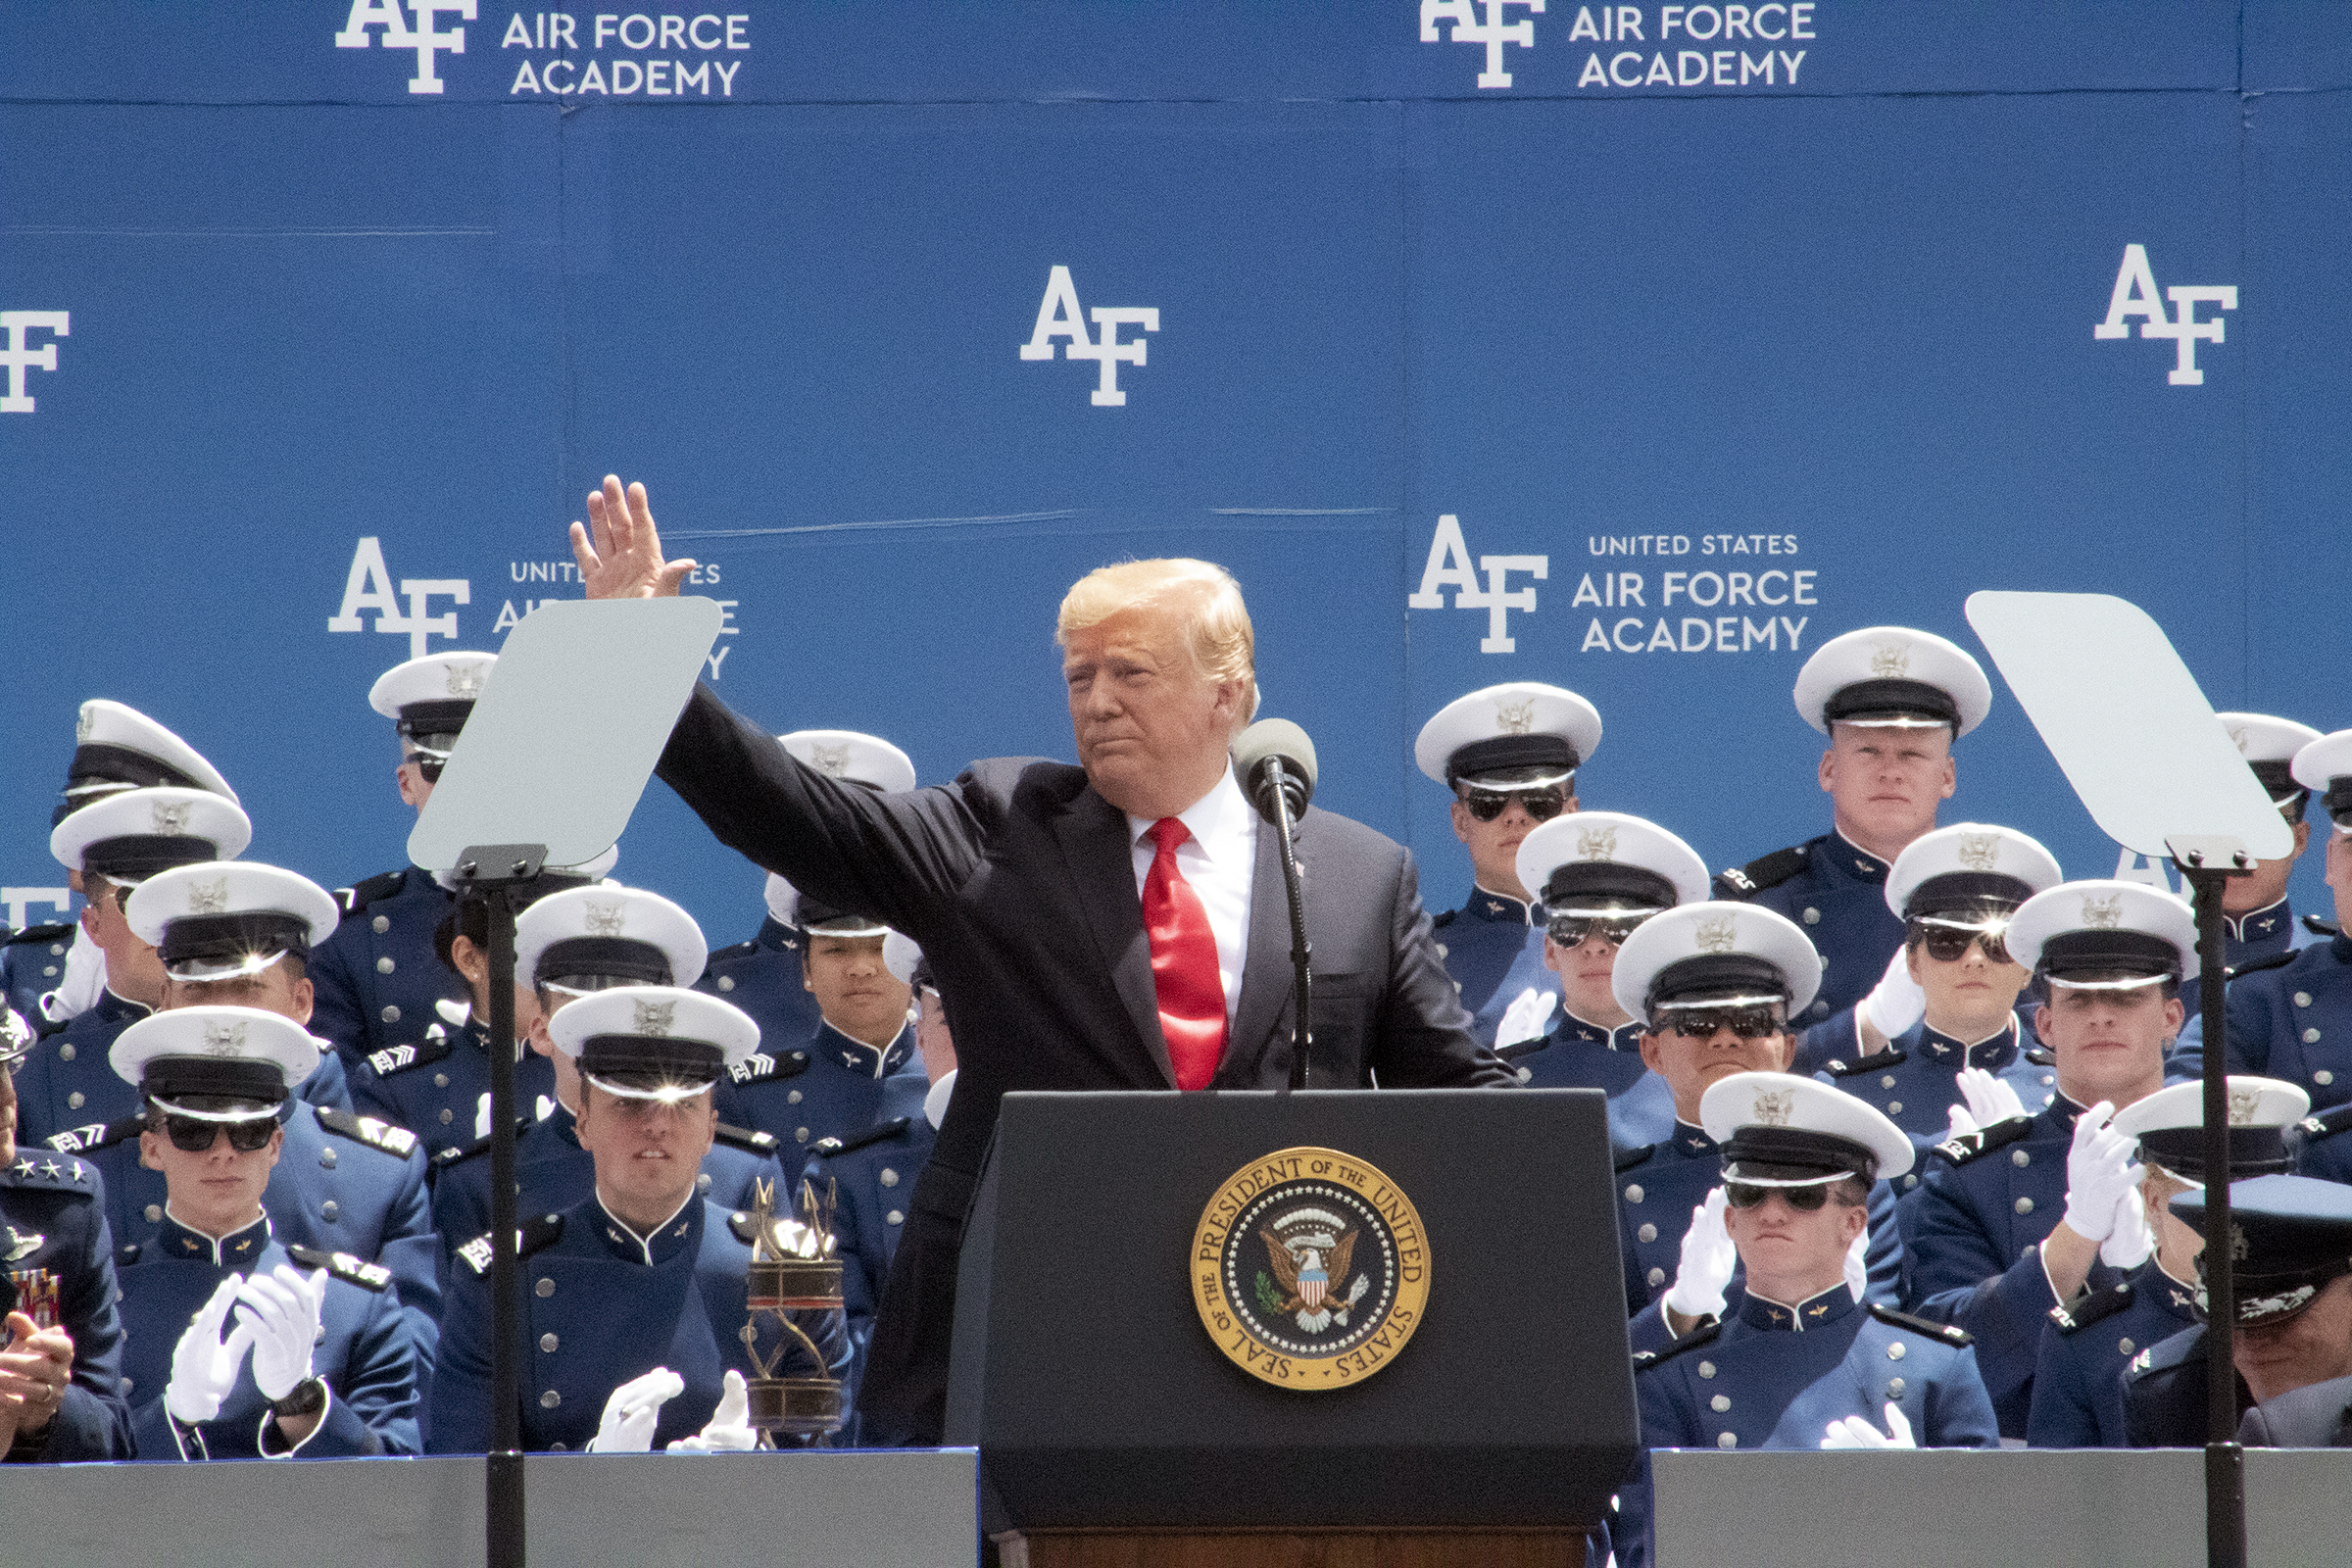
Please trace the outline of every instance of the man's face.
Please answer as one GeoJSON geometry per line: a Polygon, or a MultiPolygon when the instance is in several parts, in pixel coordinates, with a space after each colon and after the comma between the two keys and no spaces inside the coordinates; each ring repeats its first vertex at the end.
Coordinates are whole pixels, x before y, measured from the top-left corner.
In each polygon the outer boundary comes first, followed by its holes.
{"type": "Polygon", "coordinates": [[[135,936],[121,908],[131,889],[95,874],[85,876],[85,903],[78,918],[83,930],[104,954],[109,986],[123,998],[151,1004],[160,997],[166,977],[155,948],[135,936]]]}
{"type": "Polygon", "coordinates": [[[1531,793],[1551,795],[1561,803],[1561,811],[1572,812],[1578,809],[1577,800],[1568,784],[1541,787],[1535,790],[1481,790],[1465,784],[1450,807],[1451,821],[1458,840],[1468,847],[1478,886],[1525,901],[1533,897],[1517,878],[1516,858],[1520,845],[1541,821],[1526,808],[1525,796],[1531,793]],[[1491,820],[1481,821],[1464,796],[1505,800],[1502,810],[1491,820]]]}
{"type": "Polygon", "coordinates": [[[173,1215],[192,1227],[217,1238],[251,1224],[262,1213],[262,1198],[283,1146],[283,1128],[273,1128],[266,1146],[247,1152],[233,1149],[223,1127],[216,1132],[209,1149],[194,1152],[178,1149],[165,1133],[144,1130],[140,1135],[141,1164],[164,1173],[173,1215]]]}
{"type": "Polygon", "coordinates": [[[2352,1275],[2332,1280],[2303,1311],[2279,1323],[2237,1328],[2232,1339],[2233,1363],[2262,1399],[2274,1398],[2291,1390],[2352,1373],[2352,1275]]]}
{"type": "Polygon", "coordinates": [[[1771,1189],[1762,1202],[1750,1208],[1725,1207],[1725,1227],[1750,1277],[1802,1280],[1838,1278],[1854,1238],[1867,1226],[1867,1209],[1861,1205],[1845,1205],[1831,1198],[1818,1209],[1808,1212],[1792,1206],[1779,1189],[1771,1189]]]}
{"type": "Polygon", "coordinates": [[[1243,682],[1211,682],[1197,670],[1185,635],[1187,603],[1178,595],[1128,609],[1066,637],[1062,669],[1079,759],[1096,790],[1116,807],[1139,815],[1165,815],[1184,808],[1216,783],[1246,698],[1243,682]],[[1176,793],[1187,797],[1169,810],[1158,808],[1176,793]]]}
{"type": "Polygon", "coordinates": [[[845,1033],[869,1044],[886,1045],[904,1027],[911,993],[909,985],[892,974],[883,961],[884,937],[839,937],[818,932],[810,934],[804,965],[805,987],[814,997],[825,1018],[845,1033]]]}
{"type": "Polygon", "coordinates": [[[159,1011],[196,1005],[240,1005],[273,1012],[306,1026],[312,1015],[315,992],[309,978],[294,979],[291,959],[281,958],[255,973],[211,981],[188,981],[165,975],[159,1011]]]}
{"type": "Polygon", "coordinates": [[[415,753],[404,750],[402,760],[396,766],[396,785],[402,802],[420,810],[430,797],[435,786],[434,782],[426,779],[415,753]]]}
{"type": "Polygon", "coordinates": [[[1786,1031],[1755,1038],[1743,1038],[1726,1024],[1701,1037],[1689,1034],[1677,1027],[1642,1034],[1640,1051],[1645,1066],[1665,1080],[1676,1101],[1678,1112],[1694,1121],[1698,1100],[1713,1082],[1744,1071],[1787,1071],[1793,1057],[1793,1041],[1786,1031]]]}
{"type": "Polygon", "coordinates": [[[2352,837],[2340,832],[2330,822],[2326,830],[2328,834],[2326,866],[2326,881],[2333,896],[2337,922],[2342,929],[2352,929],[2352,837]]]}
{"type": "Polygon", "coordinates": [[[691,1099],[673,1103],[612,1095],[583,1079],[576,1130],[579,1144],[593,1155],[598,1188],[623,1207],[639,1213],[667,1213],[684,1201],[712,1144],[716,1122],[712,1092],[707,1089],[691,1099]]]}
{"type": "Polygon", "coordinates": [[[1611,997],[1610,986],[1619,946],[1595,929],[1571,946],[1564,944],[1547,934],[1544,940],[1544,966],[1561,977],[1564,992],[1580,998],[1596,1000],[1611,997]]]}
{"type": "Polygon", "coordinates": [[[2167,1001],[2156,984],[2123,990],[2078,987],[2052,981],[2050,1002],[2036,1011],[2036,1032],[2055,1054],[2059,1091],[2081,1106],[2111,1100],[2119,1108],[2161,1085],[2165,1045],[2179,1033],[2185,1012],[2178,997],[2167,1001]]]}
{"type": "Polygon", "coordinates": [[[1906,948],[1907,970],[1926,995],[1926,1011],[1930,1020],[1986,1018],[2008,1010],[2031,977],[2029,971],[2005,956],[1998,963],[1987,956],[1982,942],[1971,940],[1959,958],[1938,959],[1924,941],[1906,948]]]}
{"type": "Polygon", "coordinates": [[[1908,841],[1934,829],[1939,802],[1955,794],[1956,775],[1950,752],[1950,728],[1895,728],[1835,723],[1831,748],[1820,761],[1819,783],[1832,797],[1837,820],[1876,842],[1908,841]]]}
{"type": "Polygon", "coordinates": [[[934,1085],[956,1067],[956,1055],[939,992],[924,990],[919,997],[919,1012],[916,1024],[916,1043],[927,1077],[934,1085]]]}

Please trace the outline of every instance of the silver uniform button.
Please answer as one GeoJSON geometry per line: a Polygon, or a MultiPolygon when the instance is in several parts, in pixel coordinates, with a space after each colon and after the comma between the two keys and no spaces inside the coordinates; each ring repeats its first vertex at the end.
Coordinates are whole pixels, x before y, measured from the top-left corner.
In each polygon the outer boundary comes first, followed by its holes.
{"type": "Polygon", "coordinates": [[[735,987],[735,982],[731,976],[720,976],[716,982],[717,989],[722,992],[731,992],[735,987]]]}
{"type": "Polygon", "coordinates": [[[1904,1178],[1904,1183],[1906,1190],[1918,1186],[1918,1177],[1914,1174],[1906,1174],[1904,1178]]]}
{"type": "Polygon", "coordinates": [[[144,1216],[150,1222],[160,1222],[163,1217],[163,1210],[160,1204],[148,1204],[144,1210],[144,1216]]]}
{"type": "Polygon", "coordinates": [[[1524,1083],[1532,1081],[1532,1068],[1521,1066],[1516,1071],[1516,1076],[1519,1082],[1524,1083]]]}
{"type": "Polygon", "coordinates": [[[710,1176],[707,1172],[698,1174],[696,1181],[696,1191],[700,1194],[705,1194],[709,1192],[711,1186],[710,1176]]]}
{"type": "Polygon", "coordinates": [[[1449,956],[1449,950],[1447,944],[1438,943],[1436,947],[1437,954],[1442,959],[1449,956]]]}
{"type": "Polygon", "coordinates": [[[1906,1382],[1901,1378],[1897,1377],[1889,1380],[1886,1386],[1887,1397],[1891,1399],[1900,1399],[1906,1388],[1906,1382]]]}
{"type": "Polygon", "coordinates": [[[1720,1449],[1735,1449],[1738,1446],[1738,1439],[1735,1433],[1728,1431],[1721,1433],[1716,1443],[1720,1449]]]}
{"type": "Polygon", "coordinates": [[[804,1144],[808,1142],[810,1136],[808,1127],[802,1127],[796,1130],[796,1141],[804,1144]]]}
{"type": "Polygon", "coordinates": [[[2313,1004],[2313,999],[2310,993],[2298,991],[2293,997],[2294,1004],[2299,1007],[2308,1007],[2313,1004]]]}
{"type": "Polygon", "coordinates": [[[1645,1244],[1654,1242],[1657,1238],[1657,1229],[1655,1225],[1646,1223],[1640,1227],[1637,1233],[1637,1240],[1645,1244]]]}
{"type": "Polygon", "coordinates": [[[44,978],[53,978],[59,974],[59,966],[55,965],[45,965],[43,971],[44,978]]]}
{"type": "Polygon", "coordinates": [[[79,1109],[85,1103],[85,1097],[79,1090],[70,1093],[68,1100],[69,1108],[79,1109]]]}
{"type": "Polygon", "coordinates": [[[1888,1102],[1887,1110],[1890,1115],[1898,1115],[1902,1112],[1903,1106],[1901,1102],[1897,1101],[1888,1102]]]}
{"type": "Polygon", "coordinates": [[[561,1403],[561,1396],[559,1392],[551,1389],[544,1392],[540,1397],[540,1402],[544,1408],[552,1409],[558,1407],[561,1403]]]}
{"type": "Polygon", "coordinates": [[[2031,1214],[2034,1207],[2034,1200],[2030,1198],[2021,1197],[2016,1201],[2014,1205],[2016,1212],[2021,1215],[2031,1214]]]}
{"type": "Polygon", "coordinates": [[[322,1168],[329,1169],[335,1168],[337,1163],[337,1156],[335,1151],[331,1149],[325,1149],[320,1152],[320,1164],[322,1168]]]}
{"type": "Polygon", "coordinates": [[[1712,1361],[1702,1360],[1697,1367],[1698,1376],[1703,1379],[1713,1379],[1717,1374],[1717,1367],[1712,1361]]]}
{"type": "Polygon", "coordinates": [[[60,1052],[61,1059],[71,1061],[74,1059],[76,1054],[76,1048],[70,1044],[61,1045],[60,1052]]]}
{"type": "Polygon", "coordinates": [[[2302,1034],[2302,1040],[2306,1043],[2318,1043],[2322,1037],[2322,1031],[2314,1027],[2305,1029],[2302,1034]]]}
{"type": "Polygon", "coordinates": [[[439,1119],[442,1124],[448,1125],[454,1122],[454,1110],[445,1107],[439,1113],[439,1119]]]}
{"type": "Polygon", "coordinates": [[[552,1278],[543,1277],[537,1281],[534,1289],[537,1296],[543,1298],[550,1298],[555,1294],[555,1283],[552,1278]]]}
{"type": "Polygon", "coordinates": [[[1891,1074],[1882,1075],[1881,1083],[1883,1088],[1889,1089],[1896,1087],[1897,1081],[1895,1076],[1891,1074]]]}
{"type": "Polygon", "coordinates": [[[1642,1202],[1645,1197],[1643,1188],[1638,1184],[1628,1185],[1624,1190],[1624,1195],[1628,1202],[1638,1203],[1642,1202]]]}
{"type": "Polygon", "coordinates": [[[400,1021],[401,1015],[400,1008],[395,1004],[388,1004],[381,1011],[380,1016],[382,1021],[386,1023],[396,1023],[400,1021]]]}
{"type": "Polygon", "coordinates": [[[895,1187],[901,1178],[894,1168],[885,1167],[879,1174],[878,1180],[885,1187],[895,1187]]]}
{"type": "Polygon", "coordinates": [[[435,1088],[447,1088],[450,1081],[447,1074],[442,1072],[436,1072],[433,1079],[435,1088]]]}
{"type": "Polygon", "coordinates": [[[2118,1352],[2125,1355],[2131,1355],[2135,1350],[2135,1344],[2131,1338],[2127,1337],[2118,1340],[2118,1352]]]}
{"type": "Polygon", "coordinates": [[[1731,1400],[1727,1396],[1717,1395],[1710,1399],[1710,1408],[1719,1414],[1728,1411],[1731,1405],[1731,1400]]]}
{"type": "Polygon", "coordinates": [[[788,1092],[788,1104],[798,1104],[802,1102],[805,1094],[797,1088],[788,1092]]]}
{"type": "Polygon", "coordinates": [[[2330,1070],[2322,1069],[2314,1073],[2314,1081],[2323,1086],[2332,1084],[2333,1074],[2330,1070]]]}
{"type": "Polygon", "coordinates": [[[387,915],[379,914],[370,919],[371,929],[377,934],[388,932],[391,923],[387,915]]]}
{"type": "Polygon", "coordinates": [[[1822,917],[1819,909],[1815,907],[1806,907],[1802,912],[1802,917],[1805,923],[1811,925],[1820,923],[1822,917]]]}
{"type": "Polygon", "coordinates": [[[63,944],[52,944],[50,951],[52,956],[63,956],[66,953],[68,948],[63,944]]]}
{"type": "Polygon", "coordinates": [[[2031,1165],[2031,1155],[2029,1152],[2022,1150],[2013,1151],[2011,1157],[2013,1164],[2019,1167],[2025,1167],[2031,1165]]]}
{"type": "Polygon", "coordinates": [[[322,1202],[320,1211],[323,1218],[331,1222],[338,1218],[339,1212],[339,1206],[335,1200],[327,1200],[322,1202]]]}
{"type": "Polygon", "coordinates": [[[897,1226],[904,1224],[904,1216],[901,1210],[892,1209],[886,1215],[886,1225],[897,1226]]]}
{"type": "Polygon", "coordinates": [[[2036,1249],[2035,1245],[2030,1244],[2021,1250],[2020,1258],[2029,1258],[2034,1255],[2036,1249]]]}
{"type": "Polygon", "coordinates": [[[1646,1275],[1646,1282],[1650,1287],[1654,1288],[1665,1283],[1666,1277],[1665,1271],[1659,1267],[1652,1267],[1646,1275]]]}
{"type": "Polygon", "coordinates": [[[1907,1352],[1905,1345],[1900,1341],[1889,1344],[1886,1348],[1886,1354],[1888,1359],[1898,1361],[1904,1358],[1907,1352]]]}
{"type": "Polygon", "coordinates": [[[394,972],[396,967],[395,961],[390,956],[378,957],[375,965],[377,972],[381,974],[390,974],[394,972]]]}
{"type": "Polygon", "coordinates": [[[545,1352],[554,1352],[559,1348],[559,1336],[551,1332],[542,1335],[539,1342],[539,1348],[545,1352]]]}

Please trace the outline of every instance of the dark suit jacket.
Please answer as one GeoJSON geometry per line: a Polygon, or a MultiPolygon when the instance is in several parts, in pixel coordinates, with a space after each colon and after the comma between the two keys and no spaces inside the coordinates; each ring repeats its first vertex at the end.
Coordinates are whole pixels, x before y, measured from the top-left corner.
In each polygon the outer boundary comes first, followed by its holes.
{"type": "MultiPolygon", "coordinates": [[[[1174,1089],[1175,1083],[1159,1019],[1124,813],[1091,789],[1079,767],[1031,758],[980,760],[949,786],[885,797],[793,761],[767,732],[734,715],[706,688],[698,688],[671,736],[658,771],[724,843],[824,903],[883,919],[924,947],[956,1043],[959,1078],[931,1160],[917,1184],[877,1324],[861,1403],[874,1430],[937,1442],[944,1399],[956,1248],[1004,1093],[1026,1090],[1174,1089]]],[[[1469,1035],[1469,1020],[1435,951],[1409,854],[1391,840],[1348,819],[1310,808],[1296,833],[1315,972],[1312,1081],[1315,1087],[1509,1085],[1513,1076],[1469,1035]]],[[[1289,1081],[1292,1028],[1290,936],[1278,850],[1261,824],[1242,996],[1212,1088],[1277,1089],[1289,1081]]]]}
{"type": "Polygon", "coordinates": [[[2352,1447],[2352,1376],[2329,1380],[2291,1391],[2245,1413],[2241,1420],[2238,1442],[2247,1446],[2293,1447],[2352,1447]]]}

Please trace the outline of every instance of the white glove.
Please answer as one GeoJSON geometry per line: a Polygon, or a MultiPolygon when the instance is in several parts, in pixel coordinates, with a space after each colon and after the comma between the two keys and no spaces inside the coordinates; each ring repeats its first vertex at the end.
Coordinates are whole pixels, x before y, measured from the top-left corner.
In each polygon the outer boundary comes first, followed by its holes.
{"type": "Polygon", "coordinates": [[[748,1413],[748,1388],[740,1371],[729,1369],[724,1375],[721,1397],[710,1421],[696,1435],[670,1442],[666,1446],[668,1452],[749,1451],[756,1446],[760,1433],[746,1424],[748,1413]]]}
{"type": "Polygon", "coordinates": [[[2103,1101],[2081,1113],[2067,1158],[2068,1194],[2063,1222],[2081,1238],[2105,1243],[2112,1233],[2125,1191],[2139,1184],[2144,1168],[2132,1161],[2137,1140],[2109,1126],[2114,1109],[2112,1102],[2103,1101]]]}
{"type": "Polygon", "coordinates": [[[1870,1238],[1867,1228],[1850,1245],[1843,1259],[1842,1270],[1844,1281],[1853,1299],[1859,1302],[1864,1298],[1868,1281],[1867,1254],[1870,1238]]]}
{"type": "Polygon", "coordinates": [[[1677,1275],[1663,1301],[1668,1308],[1687,1317],[1720,1316],[1726,1307],[1725,1291],[1739,1259],[1724,1223],[1726,1194],[1720,1185],[1709,1192],[1703,1204],[1693,1209],[1693,1219],[1683,1240],[1677,1275]]]}
{"type": "Polygon", "coordinates": [[[1979,1133],[1982,1128],[1964,1103],[1955,1102],[1948,1106],[1947,1117],[1949,1128],[1948,1137],[1954,1141],[1979,1133]]]}
{"type": "Polygon", "coordinates": [[[273,1401],[284,1398],[314,1375],[313,1350],[318,1339],[327,1276],[323,1268],[306,1276],[282,1262],[270,1274],[254,1273],[237,1292],[237,1325],[251,1337],[254,1381],[264,1396],[273,1401]]]}
{"type": "Polygon", "coordinates": [[[220,1332],[243,1280],[232,1273],[196,1313],[172,1352],[172,1375],[163,1396],[168,1413],[185,1425],[214,1420],[236,1382],[241,1364],[252,1342],[252,1332],[242,1318],[223,1341],[220,1332]]]}
{"type": "Polygon", "coordinates": [[[597,1452],[648,1452],[662,1405],[684,1391],[684,1380],[666,1367],[659,1367],[616,1388],[604,1407],[598,1432],[586,1450],[597,1452]]]}
{"type": "Polygon", "coordinates": [[[474,1137],[478,1140],[489,1138],[491,1129],[491,1096],[484,1092],[479,1098],[474,1125],[474,1137]]]}
{"type": "Polygon", "coordinates": [[[1889,1433],[1883,1435],[1864,1417],[1856,1415],[1829,1423],[1820,1446],[1822,1449],[1895,1448],[1909,1449],[1918,1447],[1912,1429],[1898,1404],[1889,1400],[1883,1408],[1889,1433]]]}
{"type": "Polygon", "coordinates": [[[1955,1076],[1973,1120],[1982,1128],[1988,1128],[2003,1120],[2027,1115],[2021,1101],[2013,1086],[1984,1069],[1973,1066],[1964,1068],[1955,1076]]]}
{"type": "Polygon", "coordinates": [[[2135,1185],[2126,1189],[2119,1200],[2111,1233],[2101,1246],[2100,1258],[2112,1267],[2128,1270],[2141,1265],[2155,1249],[2155,1238],[2143,1205],[2140,1189],[2135,1185]]]}
{"type": "Polygon", "coordinates": [[[1857,1015],[1875,1027],[1889,1040],[1909,1029],[1924,1016],[1926,999],[1924,991],[1910,975],[1905,949],[1898,947],[1879,983],[1857,1007],[1857,1015]]]}
{"type": "Polygon", "coordinates": [[[1543,1038],[1549,1033],[1551,1016],[1556,1000],[1554,994],[1528,987],[1512,1002],[1504,1013],[1494,1036],[1495,1047],[1500,1048],[1543,1038]]]}

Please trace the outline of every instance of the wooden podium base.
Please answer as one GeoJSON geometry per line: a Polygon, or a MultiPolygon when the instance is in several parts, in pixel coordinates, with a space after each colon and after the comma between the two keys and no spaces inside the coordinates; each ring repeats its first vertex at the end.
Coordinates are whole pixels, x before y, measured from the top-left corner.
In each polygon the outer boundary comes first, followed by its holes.
{"type": "Polygon", "coordinates": [[[1582,1531],[1549,1529],[1508,1530],[1387,1529],[1285,1531],[1261,1530],[1217,1531],[1071,1530],[1004,1533],[995,1537],[1004,1568],[1584,1568],[1587,1537],[1582,1531]]]}

